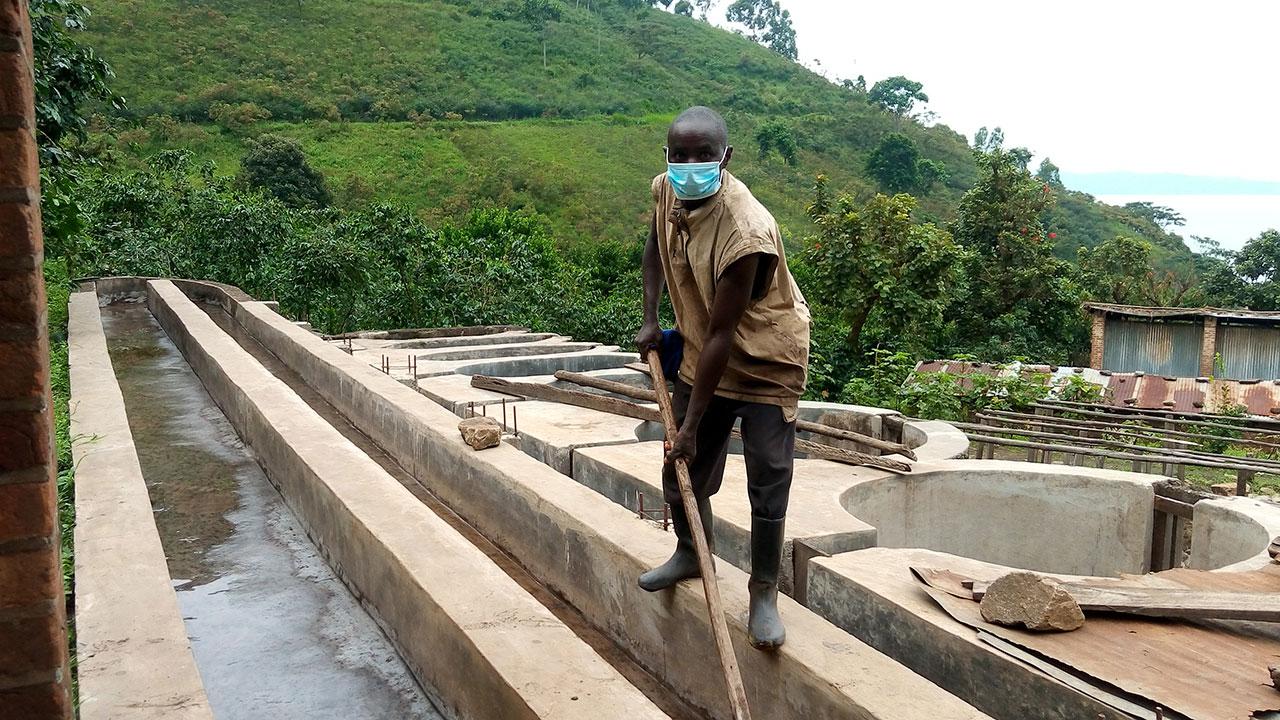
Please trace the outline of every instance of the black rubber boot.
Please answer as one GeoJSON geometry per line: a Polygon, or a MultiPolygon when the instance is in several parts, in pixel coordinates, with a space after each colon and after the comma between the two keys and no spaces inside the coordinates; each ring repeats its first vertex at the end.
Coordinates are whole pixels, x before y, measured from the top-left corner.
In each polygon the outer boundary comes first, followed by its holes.
{"type": "MultiPolygon", "coordinates": [[[[646,591],[653,592],[667,588],[682,580],[701,577],[699,565],[687,515],[682,504],[671,505],[671,515],[677,542],[676,548],[670,559],[662,565],[643,573],[639,578],[639,586],[646,591]]],[[[714,553],[714,547],[712,531],[712,514],[710,500],[708,498],[697,501],[709,549],[714,553]]]]}
{"type": "Polygon", "coordinates": [[[783,548],[785,519],[769,520],[753,516],[751,536],[752,569],[748,585],[750,605],[748,623],[749,638],[753,646],[759,649],[775,649],[785,642],[785,629],[777,609],[778,580],[783,548]]]}

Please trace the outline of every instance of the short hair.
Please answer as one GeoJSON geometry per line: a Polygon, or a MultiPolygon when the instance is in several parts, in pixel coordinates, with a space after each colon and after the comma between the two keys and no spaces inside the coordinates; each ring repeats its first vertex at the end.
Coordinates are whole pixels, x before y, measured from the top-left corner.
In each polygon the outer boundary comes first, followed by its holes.
{"type": "Polygon", "coordinates": [[[680,113],[672,123],[672,127],[686,123],[708,126],[712,131],[714,139],[720,142],[722,147],[728,147],[728,134],[726,122],[718,112],[706,106],[693,106],[680,113]]]}

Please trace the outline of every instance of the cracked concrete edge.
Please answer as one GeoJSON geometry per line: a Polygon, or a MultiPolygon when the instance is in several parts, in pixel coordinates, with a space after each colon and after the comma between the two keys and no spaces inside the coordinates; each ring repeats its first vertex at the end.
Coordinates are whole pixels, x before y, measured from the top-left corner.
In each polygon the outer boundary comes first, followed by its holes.
{"type": "Polygon", "coordinates": [[[152,718],[179,718],[183,720],[213,720],[212,712],[195,662],[170,575],[128,422],[123,397],[109,356],[96,293],[73,292],[69,305],[69,351],[70,355],[72,452],[76,468],[75,595],[80,716],[84,720],[148,720],[152,718]]]}
{"type": "MultiPolygon", "coordinates": [[[[149,303],[155,315],[239,433],[259,456],[260,462],[332,566],[372,612],[444,713],[456,718],[657,718],[666,716],[573,633],[494,564],[343,437],[249,355],[170,282],[150,282],[149,303]]],[[[323,343],[305,330],[289,324],[296,331],[323,343]]]]}
{"type": "MultiPolygon", "coordinates": [[[[574,606],[687,701],[723,717],[729,714],[710,636],[701,588],[686,584],[664,593],[646,594],[635,585],[636,575],[667,557],[671,536],[642,522],[620,506],[508,445],[476,453],[463,444],[456,431],[457,417],[420,394],[252,303],[237,304],[234,317],[255,337],[303,377],[407,469],[574,606]]],[[[785,597],[779,601],[789,629],[788,642],[776,655],[757,652],[746,643],[746,574],[723,563],[719,569],[723,599],[753,711],[761,717],[925,719],[987,717],[972,707],[785,597]]]]}

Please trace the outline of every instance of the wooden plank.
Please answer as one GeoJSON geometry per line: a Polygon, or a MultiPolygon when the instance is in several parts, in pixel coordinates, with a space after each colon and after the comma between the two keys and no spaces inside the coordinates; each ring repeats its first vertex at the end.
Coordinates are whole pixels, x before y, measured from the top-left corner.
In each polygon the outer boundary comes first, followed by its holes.
{"type": "MultiPolygon", "coordinates": [[[[833,427],[825,424],[802,420],[797,420],[797,429],[817,434],[858,443],[892,454],[902,455],[913,460],[917,459],[913,451],[903,444],[891,442],[869,436],[853,431],[833,427]]],[[[583,374],[561,370],[555,373],[555,377],[560,380],[611,392],[647,402],[655,402],[655,394],[653,390],[583,374]]]]}
{"type": "Polygon", "coordinates": [[[1168,541],[1169,537],[1168,532],[1171,516],[1157,508],[1153,509],[1153,536],[1149,560],[1148,572],[1156,572],[1167,569],[1168,541]]]}
{"type": "Polygon", "coordinates": [[[1192,519],[1194,511],[1194,504],[1184,502],[1157,495],[1154,498],[1154,510],[1171,515],[1188,519],[1192,519]]]}
{"type": "Polygon", "coordinates": [[[1015,440],[991,436],[968,434],[970,440],[991,443],[1013,447],[1030,448],[1034,451],[1073,452],[1093,456],[1101,456],[1112,459],[1133,461],[1139,464],[1164,461],[1196,466],[1223,469],[1245,469],[1267,474],[1280,474],[1280,469],[1237,463],[1214,462],[1197,458],[1175,458],[1133,454],[1124,452],[1094,449],[1015,440]]]}
{"type": "Polygon", "coordinates": [[[476,388],[523,397],[562,403],[652,422],[662,422],[658,409],[643,406],[630,402],[597,394],[571,390],[538,383],[514,382],[495,377],[478,375],[472,376],[471,385],[476,388]]]}
{"type": "Polygon", "coordinates": [[[1123,416],[1117,416],[1110,422],[1098,420],[1090,420],[996,410],[988,410],[978,415],[978,420],[995,418],[1028,420],[1028,424],[1043,424],[1048,426],[1079,427],[1095,428],[1109,434],[1119,434],[1123,428],[1125,433],[1154,439],[1159,436],[1167,436],[1197,440],[1221,441],[1225,439],[1234,444],[1276,449],[1280,449],[1280,443],[1264,441],[1251,438],[1225,438],[1221,436],[1173,430],[1162,427],[1136,426],[1127,426],[1122,423],[1126,420],[1123,416]]]}
{"type": "MultiPolygon", "coordinates": [[[[1121,422],[1134,421],[1149,423],[1167,423],[1170,419],[1163,417],[1137,414],[1118,416],[1117,413],[1098,410],[1092,410],[1043,402],[1032,403],[1033,408],[1047,410],[1053,412],[1064,412],[1073,413],[1090,417],[1104,417],[1115,418],[1121,422]]],[[[1229,424],[1210,421],[1177,419],[1177,423],[1182,426],[1197,427],[1211,427],[1246,432],[1259,432],[1243,424],[1229,424]]]]}
{"type": "MultiPolygon", "coordinates": [[[[495,377],[478,375],[472,376],[471,385],[477,388],[516,396],[561,403],[653,422],[661,422],[660,410],[616,398],[537,383],[517,382],[495,377]]],[[[796,449],[816,457],[846,464],[875,467],[896,472],[909,472],[911,468],[907,463],[860,453],[797,438],[796,449]]]]}
{"type": "MultiPolygon", "coordinates": [[[[696,529],[692,533],[715,643],[735,720],[749,720],[750,716],[745,688],[741,676],[729,633],[710,551],[705,534],[701,532],[702,524],[686,461],[680,459],[675,465],[679,490],[690,526],[696,529]]],[[[649,349],[648,354],[650,371],[654,387],[661,390],[656,394],[661,420],[664,426],[668,442],[673,442],[678,431],[671,401],[656,349],[649,349]]]]}

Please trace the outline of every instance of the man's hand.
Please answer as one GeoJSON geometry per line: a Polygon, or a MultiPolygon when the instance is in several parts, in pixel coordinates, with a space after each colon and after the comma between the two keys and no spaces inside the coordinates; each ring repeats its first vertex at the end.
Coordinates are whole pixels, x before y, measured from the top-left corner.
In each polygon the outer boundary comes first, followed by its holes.
{"type": "Polygon", "coordinates": [[[696,455],[696,428],[690,429],[686,426],[677,433],[674,443],[669,441],[663,444],[666,451],[665,462],[669,464],[683,459],[686,463],[693,461],[696,455]]]}
{"type": "Polygon", "coordinates": [[[661,330],[658,324],[654,323],[644,323],[635,337],[635,344],[638,350],[642,355],[647,352],[649,348],[658,348],[660,344],[661,334],[661,330]]]}

